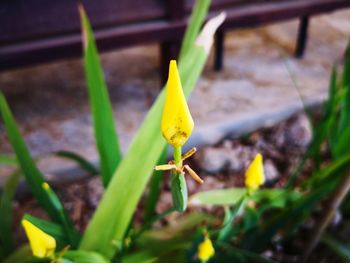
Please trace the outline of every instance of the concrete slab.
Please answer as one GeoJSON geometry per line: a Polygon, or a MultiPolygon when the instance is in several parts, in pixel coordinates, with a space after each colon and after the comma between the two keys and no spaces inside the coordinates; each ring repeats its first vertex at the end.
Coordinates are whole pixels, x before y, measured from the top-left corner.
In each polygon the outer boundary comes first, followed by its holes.
{"type": "MultiPolygon", "coordinates": [[[[203,75],[190,99],[190,106],[196,125],[195,131],[187,146],[216,143],[227,135],[237,136],[264,126],[269,126],[302,109],[301,97],[307,104],[320,103],[326,96],[330,69],[333,63],[341,63],[350,32],[350,11],[347,10],[311,19],[310,32],[305,58],[300,60],[292,58],[298,23],[294,21],[259,28],[229,32],[225,47],[225,68],[221,73],[212,72],[212,58],[210,58],[203,75]],[[295,90],[290,74],[295,78],[299,92],[295,90]],[[287,64],[291,73],[287,71],[287,64]]],[[[97,160],[81,60],[67,61],[4,73],[0,73],[0,88],[4,91],[32,153],[37,156],[47,156],[38,163],[40,167],[47,174],[61,170],[59,177],[66,175],[66,169],[74,169],[72,163],[48,156],[50,152],[63,149],[75,151],[94,161],[97,160]]],[[[158,65],[158,46],[150,45],[111,52],[101,55],[113,105],[122,147],[125,151],[147,111],[159,90],[158,65]]],[[[0,123],[0,153],[11,153],[11,148],[6,137],[3,125],[0,123]]],[[[0,168],[0,181],[9,173],[8,169],[0,168]]]]}

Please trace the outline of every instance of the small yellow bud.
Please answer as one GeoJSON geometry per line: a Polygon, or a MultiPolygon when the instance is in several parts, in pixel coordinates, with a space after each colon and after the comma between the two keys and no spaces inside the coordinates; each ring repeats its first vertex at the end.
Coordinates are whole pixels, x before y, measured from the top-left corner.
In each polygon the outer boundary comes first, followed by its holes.
{"type": "Polygon", "coordinates": [[[21,223],[24,229],[29,240],[31,249],[34,256],[40,258],[44,258],[52,256],[55,250],[56,246],[56,241],[54,238],[47,234],[27,220],[23,219],[21,223]]]}
{"type": "Polygon", "coordinates": [[[245,183],[247,188],[251,191],[256,189],[260,187],[265,181],[264,169],[263,164],[263,158],[262,156],[259,152],[246,171],[245,176],[245,183]]]}
{"type": "Polygon", "coordinates": [[[191,134],[194,126],[194,123],[192,118],[183,92],[181,83],[175,60],[170,60],[169,73],[167,84],[165,100],[163,112],[161,125],[161,129],[163,136],[171,146],[172,145],[175,147],[181,147],[187,140],[191,134]]]}
{"type": "Polygon", "coordinates": [[[210,239],[207,235],[205,235],[204,240],[199,244],[198,249],[198,259],[202,262],[207,262],[213,255],[214,257],[215,252],[214,248],[210,239]]]}
{"type": "Polygon", "coordinates": [[[46,190],[50,189],[50,187],[48,183],[47,182],[43,182],[45,183],[42,183],[42,187],[45,191],[46,190]]]}

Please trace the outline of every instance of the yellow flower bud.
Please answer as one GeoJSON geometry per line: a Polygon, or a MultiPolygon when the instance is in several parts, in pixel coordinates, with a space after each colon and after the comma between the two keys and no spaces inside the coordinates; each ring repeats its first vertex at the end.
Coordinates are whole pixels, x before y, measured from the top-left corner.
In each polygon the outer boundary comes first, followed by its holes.
{"type": "Polygon", "coordinates": [[[259,152],[246,171],[245,176],[245,183],[247,188],[251,191],[256,189],[260,187],[265,181],[264,169],[263,164],[263,158],[262,156],[259,152]]]}
{"type": "Polygon", "coordinates": [[[192,118],[183,92],[181,83],[175,60],[170,60],[169,73],[167,84],[165,100],[163,112],[161,125],[161,129],[163,136],[171,146],[172,145],[175,147],[181,147],[187,140],[191,134],[194,126],[194,123],[192,118]]]}
{"type": "Polygon", "coordinates": [[[42,188],[45,190],[49,190],[50,188],[49,184],[47,182],[43,182],[45,183],[42,183],[42,188]]]}
{"type": "Polygon", "coordinates": [[[54,238],[47,234],[27,220],[23,219],[21,223],[25,230],[27,236],[29,240],[31,249],[34,256],[39,258],[43,258],[52,256],[55,250],[56,246],[56,241],[54,238]]]}
{"type": "Polygon", "coordinates": [[[198,249],[198,258],[201,262],[205,262],[209,260],[213,255],[214,257],[215,252],[214,248],[210,239],[207,235],[203,238],[205,239],[199,244],[198,249]]]}

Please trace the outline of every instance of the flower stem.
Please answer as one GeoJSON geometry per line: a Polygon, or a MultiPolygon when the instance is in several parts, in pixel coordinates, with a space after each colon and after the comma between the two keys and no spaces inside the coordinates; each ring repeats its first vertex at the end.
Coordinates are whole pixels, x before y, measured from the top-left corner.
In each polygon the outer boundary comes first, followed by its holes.
{"type": "MultiPolygon", "coordinates": [[[[184,212],[186,210],[188,197],[186,181],[184,176],[180,171],[173,169],[171,173],[172,174],[171,187],[172,192],[173,204],[175,209],[180,212],[184,212]]],[[[181,147],[174,147],[174,157],[175,165],[179,168],[183,167],[182,166],[182,151],[181,147]]]]}
{"type": "Polygon", "coordinates": [[[179,167],[183,166],[182,165],[182,148],[180,147],[174,147],[174,157],[175,165],[179,167]]]}

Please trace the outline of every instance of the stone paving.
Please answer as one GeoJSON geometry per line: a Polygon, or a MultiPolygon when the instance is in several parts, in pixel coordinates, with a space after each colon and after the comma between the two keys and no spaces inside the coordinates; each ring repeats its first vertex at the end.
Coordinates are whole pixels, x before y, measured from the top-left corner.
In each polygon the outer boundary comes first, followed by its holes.
{"type": "MultiPolygon", "coordinates": [[[[342,63],[345,48],[350,35],[350,11],[347,10],[312,18],[306,54],[303,59],[296,59],[292,57],[297,32],[298,20],[257,28],[230,32],[225,43],[225,69],[218,73],[212,71],[212,56],[208,61],[204,73],[190,99],[190,108],[196,124],[195,131],[187,146],[196,145],[212,144],[227,136],[237,136],[264,126],[270,126],[279,121],[302,109],[302,101],[308,105],[320,103],[326,96],[330,70],[334,63],[338,65],[342,63]],[[292,83],[294,78],[296,86],[292,83]]],[[[77,59],[8,72],[0,73],[0,89],[4,91],[27,142],[33,154],[38,157],[45,156],[39,163],[41,169],[49,175],[70,176],[65,171],[75,168],[72,163],[47,156],[50,152],[63,149],[78,152],[93,161],[97,160],[81,60],[77,59]]],[[[102,55],[102,60],[115,114],[122,147],[124,152],[159,90],[160,82],[158,74],[158,48],[155,44],[110,52],[102,55]]],[[[0,123],[0,153],[10,153],[11,149],[4,131],[4,127],[0,123]]],[[[8,170],[1,167],[0,184],[8,170]]]]}

